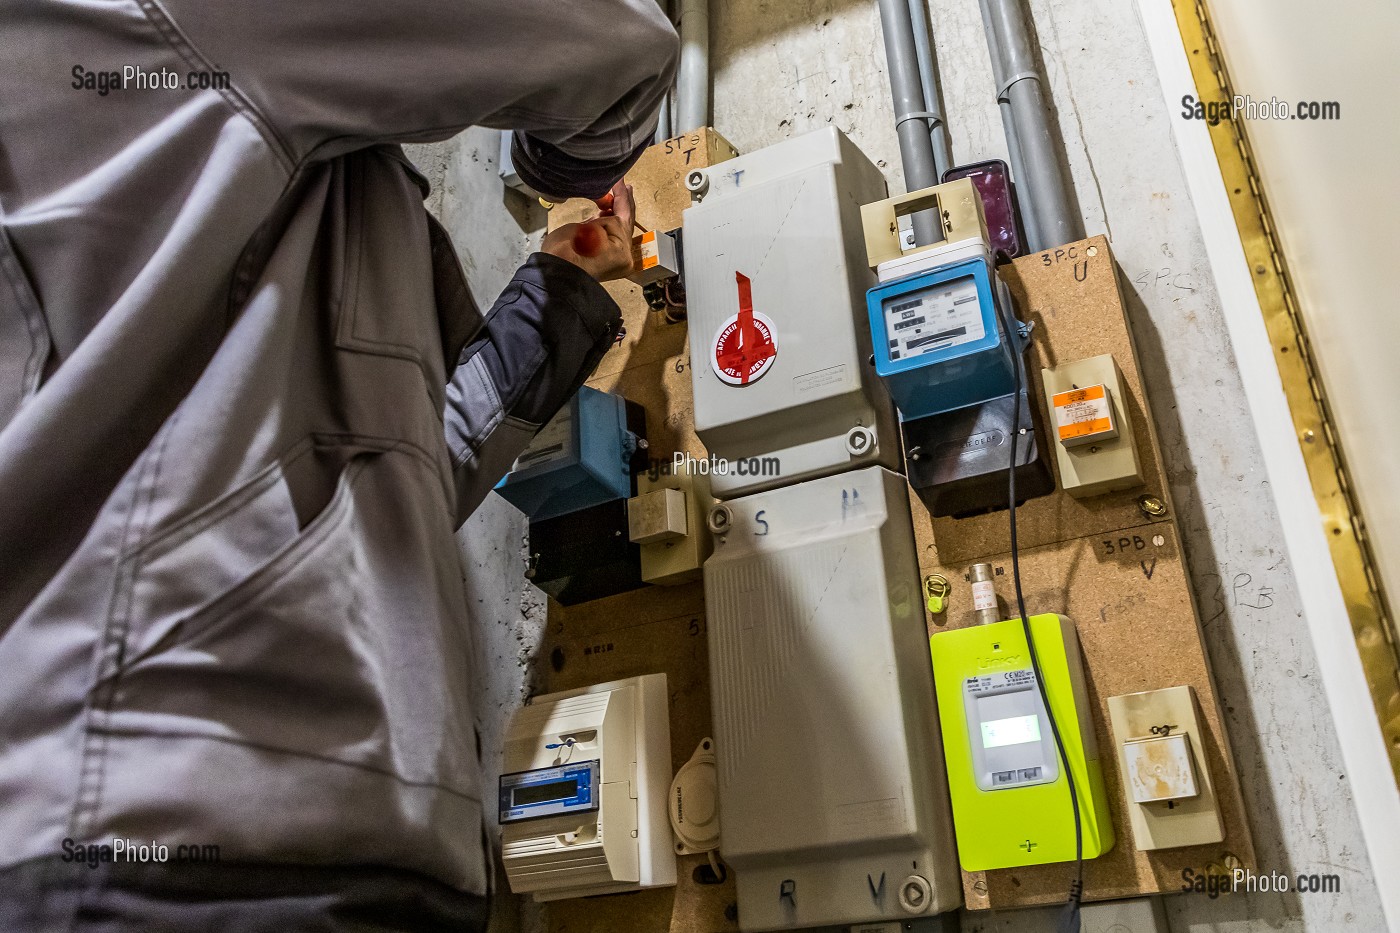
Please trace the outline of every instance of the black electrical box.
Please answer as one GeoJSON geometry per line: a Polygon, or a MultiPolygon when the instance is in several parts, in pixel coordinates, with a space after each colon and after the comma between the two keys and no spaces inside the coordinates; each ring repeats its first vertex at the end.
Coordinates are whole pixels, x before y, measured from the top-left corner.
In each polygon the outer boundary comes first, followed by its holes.
{"type": "Polygon", "coordinates": [[[1017,401],[1020,408],[1016,460],[1016,494],[1018,503],[1050,493],[1054,488],[1053,474],[1042,439],[1044,435],[1038,407],[1030,403],[1028,392],[1024,388],[1018,395],[1010,394],[953,411],[902,423],[909,482],[934,517],[964,517],[1008,508],[1008,470],[1011,464],[1011,440],[1017,401]]]}
{"type": "MultiPolygon", "coordinates": [[[[627,500],[620,498],[544,520],[530,522],[527,578],[562,605],[572,605],[619,594],[648,585],[641,577],[640,546],[630,543],[627,514],[627,500]]],[[[647,468],[646,420],[645,409],[630,400],[625,404],[626,428],[639,439],[630,464],[632,496],[636,491],[636,475],[647,468]]]]}

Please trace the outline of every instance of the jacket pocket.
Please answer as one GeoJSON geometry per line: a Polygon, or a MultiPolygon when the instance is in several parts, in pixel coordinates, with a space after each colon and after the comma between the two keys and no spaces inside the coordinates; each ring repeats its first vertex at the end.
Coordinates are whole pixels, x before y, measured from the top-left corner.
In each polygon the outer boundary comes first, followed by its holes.
{"type": "Polygon", "coordinates": [[[442,339],[437,318],[432,244],[424,209],[401,165],[370,149],[346,156],[335,175],[332,210],[343,220],[343,233],[337,225],[329,242],[337,245],[332,260],[337,266],[329,280],[338,284],[333,303],[337,310],[336,345],[342,349],[404,359],[431,368],[434,380],[441,382],[437,362],[443,358],[442,339]]]}
{"type": "Polygon", "coordinates": [[[408,783],[445,786],[464,794],[477,794],[470,711],[470,661],[461,578],[436,466],[417,453],[397,449],[355,458],[344,471],[330,503],[299,535],[237,584],[193,612],[159,626],[167,633],[129,661],[113,693],[112,724],[126,731],[203,736],[332,761],[395,776],[408,783]]]}
{"type": "Polygon", "coordinates": [[[333,520],[336,503],[344,487],[367,453],[350,445],[318,445],[308,440],[213,502],[153,536],[128,558],[130,583],[125,610],[127,636],[123,656],[127,664],[183,633],[188,626],[252,583],[270,565],[314,539],[318,526],[333,520]],[[334,475],[325,471],[333,463],[334,475]]]}
{"type": "Polygon", "coordinates": [[[0,225],[0,430],[11,421],[21,404],[38,390],[51,350],[51,338],[36,294],[4,228],[0,225]]]}

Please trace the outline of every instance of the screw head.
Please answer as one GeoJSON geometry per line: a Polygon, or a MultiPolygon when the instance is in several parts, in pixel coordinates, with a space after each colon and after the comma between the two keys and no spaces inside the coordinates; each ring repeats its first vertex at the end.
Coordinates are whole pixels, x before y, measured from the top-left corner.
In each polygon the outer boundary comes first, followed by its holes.
{"type": "Polygon", "coordinates": [[[1164,500],[1156,495],[1146,494],[1138,497],[1137,502],[1141,511],[1147,516],[1156,518],[1165,516],[1167,512],[1167,506],[1164,500]]]}

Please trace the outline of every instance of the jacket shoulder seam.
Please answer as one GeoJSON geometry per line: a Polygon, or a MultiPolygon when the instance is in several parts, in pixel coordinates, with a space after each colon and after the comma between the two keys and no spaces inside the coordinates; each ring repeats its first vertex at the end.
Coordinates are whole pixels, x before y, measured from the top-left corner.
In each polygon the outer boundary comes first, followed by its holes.
{"type": "MultiPolygon", "coordinates": [[[[232,109],[250,121],[274,153],[282,167],[289,175],[293,173],[298,163],[286,141],[282,139],[273,125],[247,97],[230,82],[230,87],[214,89],[232,109]]],[[[157,0],[136,0],[139,7],[164,40],[190,67],[202,70],[213,71],[212,63],[201,53],[183,32],[173,18],[157,0]]]]}

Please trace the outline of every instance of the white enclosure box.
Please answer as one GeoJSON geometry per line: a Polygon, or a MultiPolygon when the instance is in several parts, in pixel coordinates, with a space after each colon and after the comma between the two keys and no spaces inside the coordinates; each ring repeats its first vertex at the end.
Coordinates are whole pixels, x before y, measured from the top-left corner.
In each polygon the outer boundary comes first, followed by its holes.
{"type": "Polygon", "coordinates": [[[903,921],[956,908],[962,901],[906,485],[901,476],[875,466],[744,497],[716,506],[726,526],[704,571],[722,834],[720,851],[736,871],[740,926],[745,932],[903,921]]]}
{"type": "Polygon", "coordinates": [[[671,776],[666,675],[652,674],[535,698],[513,717],[505,742],[503,775],[499,783],[499,808],[505,870],[513,893],[533,893],[538,901],[630,891],[675,884],[677,872],[665,800],[671,776]]]}
{"type": "Polygon", "coordinates": [[[710,453],[729,462],[729,472],[711,476],[714,495],[723,499],[876,463],[894,467],[900,460],[892,404],[870,365],[871,348],[863,295],[875,280],[865,261],[860,205],[884,197],[885,187],[881,172],[839,131],[830,127],[691,173],[686,182],[702,199],[684,212],[684,255],[695,428],[710,453]]]}

